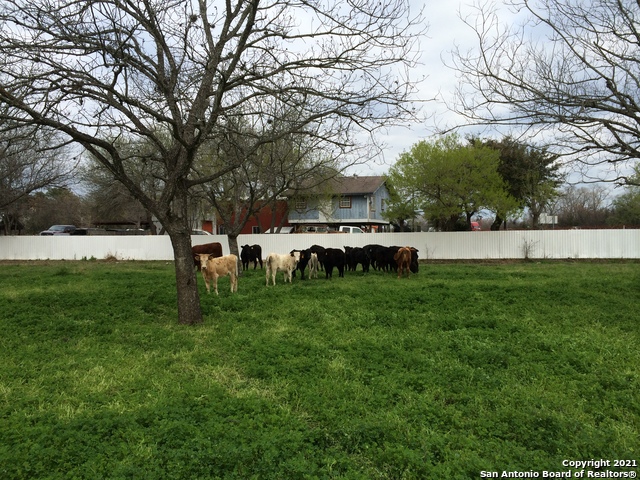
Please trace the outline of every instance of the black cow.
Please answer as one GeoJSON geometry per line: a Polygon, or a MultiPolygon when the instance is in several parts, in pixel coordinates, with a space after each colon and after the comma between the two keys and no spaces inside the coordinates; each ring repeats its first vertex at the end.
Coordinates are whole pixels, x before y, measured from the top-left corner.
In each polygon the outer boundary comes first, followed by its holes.
{"type": "Polygon", "coordinates": [[[383,250],[387,248],[381,245],[375,244],[367,244],[363,248],[369,259],[370,264],[375,270],[379,270],[376,259],[378,250],[383,250]]]}
{"type": "Polygon", "coordinates": [[[243,270],[248,270],[250,261],[254,263],[254,269],[258,268],[257,267],[257,263],[260,262],[261,269],[263,268],[262,251],[260,245],[255,244],[251,246],[247,245],[242,246],[240,255],[242,263],[243,270]]]}
{"type": "Polygon", "coordinates": [[[419,269],[418,253],[418,249],[414,248],[415,247],[410,247],[411,249],[411,256],[410,271],[413,273],[418,273],[419,269]]]}
{"type": "Polygon", "coordinates": [[[375,258],[376,266],[378,270],[382,270],[386,272],[390,271],[395,271],[396,263],[394,257],[400,247],[397,247],[386,247],[380,248],[375,250],[375,258]]]}
{"type": "Polygon", "coordinates": [[[369,272],[370,261],[368,256],[363,247],[352,247],[344,246],[345,254],[348,267],[349,271],[357,271],[357,265],[361,263],[363,272],[369,272]]]}
{"type": "MultiPolygon", "coordinates": [[[[376,266],[381,270],[395,272],[397,269],[397,264],[394,257],[401,247],[397,246],[392,246],[390,247],[385,247],[376,250],[376,266]]],[[[418,251],[415,247],[410,247],[411,251],[411,258],[410,269],[412,273],[418,273],[419,268],[418,257],[418,251]]]]}
{"type": "Polygon", "coordinates": [[[326,277],[326,279],[332,278],[332,274],[334,266],[338,268],[339,273],[339,277],[344,277],[344,269],[346,262],[345,252],[343,250],[335,248],[327,248],[319,254],[318,252],[318,259],[324,266],[326,277]]]}
{"type": "Polygon", "coordinates": [[[311,253],[315,253],[317,254],[321,270],[322,269],[324,269],[324,265],[322,259],[321,260],[323,252],[324,254],[325,249],[324,247],[317,245],[313,244],[310,248],[311,253]]]}
{"type": "Polygon", "coordinates": [[[301,273],[301,279],[304,280],[304,271],[308,264],[310,260],[311,256],[311,249],[299,250],[294,249],[289,253],[300,252],[300,259],[295,270],[293,272],[294,279],[296,275],[296,270],[299,270],[301,273]]]}

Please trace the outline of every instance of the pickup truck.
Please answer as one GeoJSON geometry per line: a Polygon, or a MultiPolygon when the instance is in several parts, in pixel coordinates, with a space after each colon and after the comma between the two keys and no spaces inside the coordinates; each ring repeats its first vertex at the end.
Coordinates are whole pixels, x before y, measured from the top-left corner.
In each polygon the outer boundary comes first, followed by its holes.
{"type": "Polygon", "coordinates": [[[364,233],[364,232],[361,228],[353,226],[341,226],[338,228],[338,232],[347,233],[364,233]]]}
{"type": "Polygon", "coordinates": [[[73,225],[53,225],[44,231],[40,232],[40,235],[45,236],[51,236],[56,235],[54,236],[67,235],[73,235],[77,228],[73,225]]]}

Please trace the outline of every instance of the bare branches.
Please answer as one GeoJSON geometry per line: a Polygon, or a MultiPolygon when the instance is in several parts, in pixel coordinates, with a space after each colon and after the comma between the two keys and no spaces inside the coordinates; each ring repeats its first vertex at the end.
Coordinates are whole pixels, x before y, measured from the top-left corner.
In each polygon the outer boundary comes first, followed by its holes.
{"type": "Polygon", "coordinates": [[[0,130],[0,211],[12,210],[12,206],[34,192],[42,189],[65,185],[76,164],[66,158],[68,149],[50,147],[51,140],[55,133],[39,128],[29,128],[23,127],[18,130],[11,128],[5,123],[0,130]]]}
{"type": "Polygon", "coordinates": [[[478,6],[478,17],[466,21],[477,34],[479,50],[477,54],[458,51],[454,53],[454,65],[464,82],[458,92],[457,109],[474,122],[509,126],[536,134],[545,133],[544,138],[554,143],[557,150],[592,165],[602,162],[624,165],[627,160],[640,158],[640,105],[638,95],[640,84],[640,47],[637,27],[640,9],[636,1],[608,2],[597,0],[591,2],[550,0],[543,3],[527,0],[509,0],[508,3],[524,22],[514,22],[512,27],[503,28],[496,10],[478,6]]]}
{"type": "MultiPolygon", "coordinates": [[[[416,63],[420,17],[408,18],[406,4],[399,0],[383,2],[286,2],[275,0],[263,3],[238,1],[233,3],[109,0],[88,3],[69,0],[49,9],[43,1],[8,0],[0,10],[3,33],[0,37],[0,52],[3,56],[0,101],[20,105],[24,121],[49,123],[86,146],[90,144],[105,148],[100,139],[136,136],[150,140],[164,156],[170,151],[196,149],[214,130],[221,116],[258,115],[274,98],[295,108],[304,107],[306,115],[294,128],[323,123],[325,140],[350,146],[339,132],[355,128],[370,131],[399,122],[414,113],[407,103],[416,90],[405,69],[416,63]],[[154,134],[158,131],[169,131],[177,145],[169,146],[154,134]]],[[[104,160],[115,164],[121,161],[114,150],[104,160]]]]}
{"type": "Polygon", "coordinates": [[[309,137],[317,150],[341,150],[345,163],[357,161],[363,145],[354,136],[404,121],[414,114],[408,103],[416,90],[408,72],[417,59],[417,37],[423,28],[420,16],[410,17],[407,0],[95,0],[88,2],[76,0],[7,0],[0,3],[0,104],[13,106],[12,122],[41,125],[57,130],[87,150],[161,222],[171,237],[176,254],[179,307],[186,313],[185,324],[202,321],[194,306],[198,304],[189,245],[188,207],[190,190],[243,166],[246,159],[259,154],[264,147],[291,134],[309,137]],[[240,119],[254,125],[278,121],[284,130],[247,137],[242,155],[228,156],[223,164],[212,163],[209,169],[200,169],[201,151],[224,135],[230,122],[238,124],[240,119]],[[150,171],[160,190],[152,194],[139,180],[139,173],[150,171]],[[297,118],[274,118],[271,105],[283,105],[282,111],[298,111],[297,118]],[[145,146],[138,154],[122,145],[145,146]],[[153,164],[153,169],[135,168],[139,162],[153,164]]]}

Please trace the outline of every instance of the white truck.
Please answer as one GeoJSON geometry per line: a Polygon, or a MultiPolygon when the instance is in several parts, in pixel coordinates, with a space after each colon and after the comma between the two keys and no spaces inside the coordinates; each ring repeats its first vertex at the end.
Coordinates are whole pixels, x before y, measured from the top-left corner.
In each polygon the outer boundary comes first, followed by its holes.
{"type": "Polygon", "coordinates": [[[341,226],[338,228],[338,232],[347,233],[364,233],[364,232],[361,228],[353,226],[341,226]]]}

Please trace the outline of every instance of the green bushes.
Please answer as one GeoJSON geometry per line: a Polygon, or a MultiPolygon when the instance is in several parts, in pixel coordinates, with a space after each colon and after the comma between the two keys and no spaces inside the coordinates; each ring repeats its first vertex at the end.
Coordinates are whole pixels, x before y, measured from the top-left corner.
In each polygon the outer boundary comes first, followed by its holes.
{"type": "Polygon", "coordinates": [[[481,471],[522,470],[562,470],[562,459],[637,458],[640,445],[639,338],[637,319],[639,265],[635,263],[568,263],[489,265],[428,265],[409,279],[397,280],[392,274],[347,272],[345,278],[294,281],[293,285],[264,286],[264,272],[249,270],[239,280],[238,294],[230,294],[223,278],[219,296],[207,295],[199,278],[205,325],[181,327],[176,320],[173,266],[160,262],[53,262],[45,264],[4,264],[0,273],[0,475],[4,478],[274,478],[479,478],[481,471]]]}

